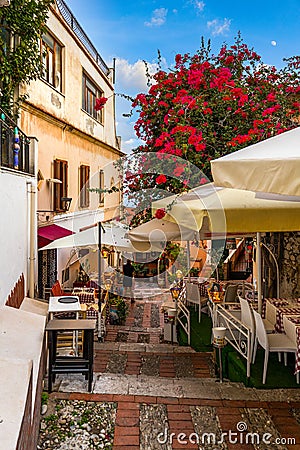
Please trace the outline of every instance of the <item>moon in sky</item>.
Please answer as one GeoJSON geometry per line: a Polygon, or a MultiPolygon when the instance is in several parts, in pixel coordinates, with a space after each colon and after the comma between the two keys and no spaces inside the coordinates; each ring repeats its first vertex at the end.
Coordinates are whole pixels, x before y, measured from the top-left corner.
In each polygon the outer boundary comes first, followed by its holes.
{"type": "Polygon", "coordinates": [[[278,43],[274,40],[272,40],[271,43],[272,46],[276,46],[277,44],[278,43]]]}

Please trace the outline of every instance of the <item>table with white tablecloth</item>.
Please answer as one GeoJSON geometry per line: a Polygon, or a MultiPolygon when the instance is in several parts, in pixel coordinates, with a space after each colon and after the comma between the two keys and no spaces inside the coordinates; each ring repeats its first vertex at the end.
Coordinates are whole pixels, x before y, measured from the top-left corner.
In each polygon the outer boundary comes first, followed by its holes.
{"type": "Polygon", "coordinates": [[[274,330],[280,333],[284,332],[283,325],[283,319],[284,315],[296,315],[300,314],[300,304],[293,300],[289,299],[265,299],[265,318],[274,326],[274,330]]]}
{"type": "Polygon", "coordinates": [[[284,331],[289,338],[294,342],[297,348],[295,364],[295,373],[296,373],[300,372],[300,314],[298,315],[284,315],[283,320],[283,325],[284,331]]]}

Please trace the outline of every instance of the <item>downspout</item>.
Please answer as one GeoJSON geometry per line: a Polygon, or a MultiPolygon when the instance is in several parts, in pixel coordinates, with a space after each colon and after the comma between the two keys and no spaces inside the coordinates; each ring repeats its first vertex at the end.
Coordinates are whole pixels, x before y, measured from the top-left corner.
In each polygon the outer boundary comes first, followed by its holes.
{"type": "Polygon", "coordinates": [[[28,289],[30,298],[35,298],[35,278],[36,256],[36,187],[34,183],[28,181],[26,185],[29,185],[30,212],[29,219],[29,259],[28,282],[28,289]]]}
{"type": "Polygon", "coordinates": [[[30,298],[35,298],[35,287],[37,268],[37,178],[38,156],[38,140],[34,137],[29,137],[30,141],[30,172],[36,177],[31,181],[27,181],[27,185],[29,186],[30,209],[29,216],[29,256],[28,279],[28,292],[30,298]]]}

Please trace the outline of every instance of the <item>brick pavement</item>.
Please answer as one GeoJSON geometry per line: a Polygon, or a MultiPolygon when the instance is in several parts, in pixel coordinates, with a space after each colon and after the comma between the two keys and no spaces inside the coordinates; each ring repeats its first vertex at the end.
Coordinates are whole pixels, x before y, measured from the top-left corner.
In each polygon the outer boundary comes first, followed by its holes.
{"type": "MultiPolygon", "coordinates": [[[[157,329],[151,328],[151,302],[143,299],[132,306],[126,323],[123,327],[109,327],[105,344],[95,342],[95,379],[100,374],[93,393],[81,392],[52,392],[51,398],[77,399],[101,402],[116,402],[117,408],[113,446],[114,450],[150,450],[159,448],[168,450],[191,449],[218,449],[226,448],[230,450],[259,449],[263,450],[269,448],[281,450],[287,449],[300,450],[300,395],[296,389],[287,394],[282,390],[267,392],[247,389],[237,384],[218,383],[211,376],[211,354],[199,353],[164,344],[158,338],[162,332],[162,320],[157,329]],[[231,443],[227,440],[227,447],[195,444],[193,440],[198,426],[195,417],[205,411],[212,412],[211,422],[207,422],[207,427],[216,422],[219,432],[237,431],[237,423],[248,423],[251,431],[256,430],[252,417],[260,417],[259,426],[273,431],[272,439],[280,439],[283,444],[257,445],[247,444],[243,442],[231,443]],[[158,440],[146,449],[141,446],[143,435],[141,427],[141,407],[161,404],[166,410],[167,443],[159,445],[158,440]],[[120,358],[124,364],[116,367],[115,376],[119,386],[125,378],[129,385],[121,396],[112,390],[108,393],[97,393],[97,386],[101,385],[102,376],[113,375],[108,370],[114,358],[120,358]],[[133,381],[140,382],[148,383],[147,395],[129,394],[133,389],[133,381]],[[142,327],[133,327],[135,319],[135,307],[143,302],[142,327]],[[174,386],[182,384],[183,388],[179,394],[164,395],[164,386],[170,386],[173,382],[174,386]],[[149,343],[137,344],[137,336],[142,333],[150,335],[149,343]],[[118,334],[121,330],[131,336],[126,342],[118,342],[118,334]],[[156,375],[141,378],[146,370],[151,371],[156,375]],[[295,443],[287,443],[287,439],[295,439],[295,443]],[[180,437],[180,433],[185,433],[186,437],[180,437]],[[187,369],[185,374],[183,369],[185,365],[187,369]],[[159,385],[155,392],[155,384],[159,385]],[[160,390],[160,395],[154,393],[160,390]]],[[[209,428],[201,431],[209,433],[209,428]]],[[[261,434],[264,428],[259,428],[261,434]]]]}
{"type": "Polygon", "coordinates": [[[199,448],[192,442],[181,444],[178,440],[179,433],[185,433],[188,438],[195,432],[191,414],[191,407],[214,407],[223,433],[230,430],[237,432],[236,425],[244,421],[244,410],[255,410],[260,407],[266,412],[269,421],[275,425],[280,439],[296,439],[296,444],[261,446],[254,446],[250,444],[232,443],[228,442],[227,450],[262,449],[267,448],[300,450],[300,426],[292,412],[293,409],[300,410],[300,401],[283,402],[271,401],[264,402],[241,400],[219,400],[184,398],[152,397],[147,396],[106,394],[72,393],[53,392],[49,397],[53,398],[62,398],[70,400],[81,400],[103,402],[117,402],[117,413],[114,437],[114,450],[149,450],[140,448],[140,406],[147,404],[161,404],[166,406],[167,410],[169,433],[174,433],[171,449],[199,448]]]}

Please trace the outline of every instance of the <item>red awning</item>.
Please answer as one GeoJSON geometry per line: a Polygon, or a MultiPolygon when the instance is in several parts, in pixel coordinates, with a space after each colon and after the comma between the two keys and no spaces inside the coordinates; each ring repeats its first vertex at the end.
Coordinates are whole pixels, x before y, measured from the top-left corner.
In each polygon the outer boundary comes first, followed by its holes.
{"type": "Polygon", "coordinates": [[[57,225],[53,224],[50,225],[38,228],[38,248],[42,248],[50,243],[55,240],[69,235],[74,234],[72,231],[57,225]]]}

